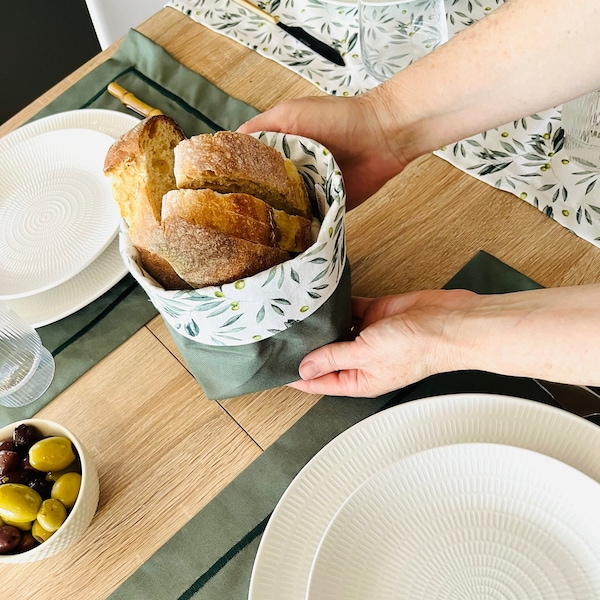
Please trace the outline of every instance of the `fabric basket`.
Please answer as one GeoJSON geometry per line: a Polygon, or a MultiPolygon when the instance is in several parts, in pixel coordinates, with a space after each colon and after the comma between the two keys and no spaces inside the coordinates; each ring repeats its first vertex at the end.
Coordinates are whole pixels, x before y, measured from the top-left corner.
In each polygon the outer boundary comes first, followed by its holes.
{"type": "Polygon", "coordinates": [[[298,379],[298,367],[303,357],[311,350],[346,336],[351,326],[351,278],[346,256],[345,233],[345,190],[340,170],[330,152],[314,141],[294,135],[262,132],[256,135],[261,141],[277,149],[294,163],[305,181],[314,212],[319,218],[312,247],[281,264],[247,278],[223,285],[191,290],[166,290],[143,270],[138,253],[132,244],[125,224],[121,226],[120,239],[121,254],[128,268],[162,316],[189,369],[210,399],[223,399],[280,386],[298,379]]]}

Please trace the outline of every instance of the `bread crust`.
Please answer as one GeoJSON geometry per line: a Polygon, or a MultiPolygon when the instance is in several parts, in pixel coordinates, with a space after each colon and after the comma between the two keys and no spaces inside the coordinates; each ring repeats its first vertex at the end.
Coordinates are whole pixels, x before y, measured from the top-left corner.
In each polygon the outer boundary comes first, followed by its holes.
{"type": "Polygon", "coordinates": [[[167,258],[179,276],[195,288],[225,284],[250,276],[290,259],[289,254],[284,251],[227,235],[215,230],[192,224],[179,217],[167,217],[163,222],[167,244],[167,258]]]}
{"type": "Polygon", "coordinates": [[[209,189],[181,189],[168,192],[163,198],[162,219],[178,216],[193,224],[213,229],[232,236],[271,247],[275,245],[276,234],[273,210],[269,205],[249,195],[240,193],[226,194],[221,194],[209,189]]]}
{"type": "Polygon", "coordinates": [[[116,140],[108,150],[104,164],[104,174],[112,178],[113,192],[122,216],[131,226],[138,214],[141,206],[150,206],[157,222],[161,219],[162,196],[167,191],[176,187],[174,175],[174,148],[185,139],[185,134],[173,119],[165,115],[158,115],[143,120],[116,140]]]}
{"type": "Polygon", "coordinates": [[[162,195],[175,186],[173,170],[174,159],[173,148],[185,138],[184,133],[173,119],[164,115],[158,115],[144,120],[124,134],[111,145],[105,158],[104,174],[111,177],[112,194],[119,207],[121,215],[129,226],[129,234],[133,244],[138,249],[143,268],[166,289],[189,289],[189,285],[180,278],[163,256],[166,248],[166,242],[161,224],[162,195]]]}
{"type": "Polygon", "coordinates": [[[240,192],[249,194],[266,202],[275,208],[310,219],[312,215],[309,199],[303,182],[295,166],[275,149],[248,135],[229,131],[221,131],[214,134],[206,134],[191,137],[178,145],[175,151],[175,176],[178,188],[208,188],[225,193],[240,192]]]}
{"type": "Polygon", "coordinates": [[[209,189],[183,189],[169,191],[163,198],[162,219],[177,215],[192,224],[211,228],[235,237],[296,253],[303,252],[312,244],[312,232],[311,221],[302,217],[293,215],[274,209],[265,202],[247,194],[238,193],[222,194],[209,189]]]}
{"type": "Polygon", "coordinates": [[[113,195],[128,226],[131,240],[139,252],[142,266],[165,290],[185,289],[219,285],[252,275],[289,259],[289,252],[302,252],[312,244],[311,220],[299,214],[310,215],[310,205],[304,184],[295,166],[274,149],[248,135],[229,132],[196,136],[188,140],[174,120],[163,114],[144,120],[122,136],[110,147],[105,160],[104,173],[112,178],[113,195]],[[220,193],[212,187],[229,190],[230,186],[256,190],[265,196],[264,200],[244,192],[220,193]],[[177,185],[185,187],[201,187],[205,189],[177,189],[177,185]],[[178,164],[181,181],[176,179],[178,164]]]}

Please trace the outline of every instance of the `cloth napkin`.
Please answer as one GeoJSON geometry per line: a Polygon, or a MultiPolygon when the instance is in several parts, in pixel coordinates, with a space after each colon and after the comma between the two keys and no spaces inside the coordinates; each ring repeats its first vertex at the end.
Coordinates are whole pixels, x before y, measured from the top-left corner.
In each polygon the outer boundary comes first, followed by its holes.
{"type": "MultiPolygon", "coordinates": [[[[381,410],[409,400],[447,393],[474,392],[503,394],[555,404],[532,380],[499,376],[478,372],[459,372],[429,378],[396,394],[390,394],[374,399],[324,397],[293,426],[179,531],[109,597],[113,600],[146,600],[151,597],[166,600],[247,600],[251,571],[262,534],[279,499],[298,472],[315,454],[337,435],[363,419],[381,410]]],[[[481,293],[497,293],[540,288],[538,284],[485,252],[480,252],[444,287],[469,289],[481,293]]]]}
{"type": "MultiPolygon", "coordinates": [[[[268,12],[279,17],[282,23],[301,27],[319,39],[338,50],[344,58],[345,66],[335,65],[317,54],[276,26],[231,0],[171,0],[167,5],[180,11],[212,30],[230,38],[297,73],[328,94],[346,96],[356,95],[374,87],[379,83],[368,75],[361,62],[357,2],[353,0],[268,0],[264,2],[254,1],[268,12]]],[[[449,36],[453,35],[489,13],[502,4],[504,0],[491,0],[485,4],[468,0],[446,0],[446,7],[449,36]]]]}
{"type": "MultiPolygon", "coordinates": [[[[176,119],[188,136],[224,129],[234,129],[257,113],[256,109],[241,101],[227,95],[203,77],[186,68],[156,44],[135,30],[131,30],[113,57],[84,77],[34,116],[33,120],[64,111],[92,108],[101,108],[133,114],[105,90],[110,81],[115,81],[148,103],[176,119]]],[[[45,394],[32,404],[18,408],[0,407],[0,425],[31,417],[88,370],[158,314],[145,293],[131,276],[127,275],[114,287],[88,306],[57,322],[38,329],[42,342],[55,357],[56,369],[54,380],[45,394]]]]}
{"type": "MultiPolygon", "coordinates": [[[[590,243],[600,247],[600,187],[597,183],[600,173],[572,163],[564,148],[564,133],[561,123],[561,106],[521,119],[440,149],[434,153],[466,173],[494,187],[509,192],[531,205],[590,243]]],[[[241,43],[297,73],[328,94],[350,96],[366,91],[378,84],[362,68],[356,3],[350,2],[321,2],[317,0],[270,0],[261,4],[267,11],[279,16],[284,23],[302,26],[342,52],[346,63],[345,68],[335,65],[316,55],[279,29],[230,0],[172,0],[168,5],[183,12],[196,21],[215,31],[241,43]]],[[[493,0],[485,3],[469,0],[445,0],[449,35],[453,35],[486,16],[502,4],[504,0],[493,0]]]]}

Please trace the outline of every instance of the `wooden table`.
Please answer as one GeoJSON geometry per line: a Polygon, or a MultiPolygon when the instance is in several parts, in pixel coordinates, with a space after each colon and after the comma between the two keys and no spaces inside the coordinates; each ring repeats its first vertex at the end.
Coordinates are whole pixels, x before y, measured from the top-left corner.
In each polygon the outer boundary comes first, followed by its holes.
{"type": "MultiPolygon", "coordinates": [[[[77,434],[96,459],[101,485],[100,506],[90,528],[75,547],[41,563],[0,567],[2,598],[45,600],[59,598],[105,598],[317,401],[318,397],[283,388],[217,402],[208,401],[185,368],[161,318],[157,317],[73,384],[37,415],[63,423],[77,434]]],[[[480,249],[485,250],[547,287],[600,282],[600,251],[516,197],[486,185],[432,155],[421,158],[347,218],[348,254],[353,266],[353,293],[375,296],[426,288],[439,288],[480,249]]],[[[138,28],[189,68],[199,72],[229,94],[263,110],[289,97],[322,94],[317,88],[295,74],[235,42],[212,32],[175,10],[166,7],[138,28]]],[[[115,46],[107,49],[0,127],[0,136],[14,129],[114,52],[115,46]]]]}

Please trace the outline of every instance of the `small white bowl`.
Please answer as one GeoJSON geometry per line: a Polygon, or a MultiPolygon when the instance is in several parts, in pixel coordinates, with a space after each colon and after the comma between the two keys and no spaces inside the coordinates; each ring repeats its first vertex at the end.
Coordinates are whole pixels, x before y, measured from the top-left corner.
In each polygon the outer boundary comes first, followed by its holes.
{"type": "Polygon", "coordinates": [[[53,436],[62,436],[71,440],[80,459],[82,472],[82,480],[80,490],[75,504],[67,518],[61,526],[48,540],[29,550],[18,554],[6,554],[0,555],[0,564],[15,563],[26,563],[42,560],[58,553],[70,546],[82,535],[89,525],[97,509],[99,498],[99,480],[95,466],[89,454],[75,435],[63,426],[55,422],[41,419],[26,419],[6,426],[0,429],[0,440],[11,439],[15,428],[23,423],[36,428],[44,437],[53,436]]]}

